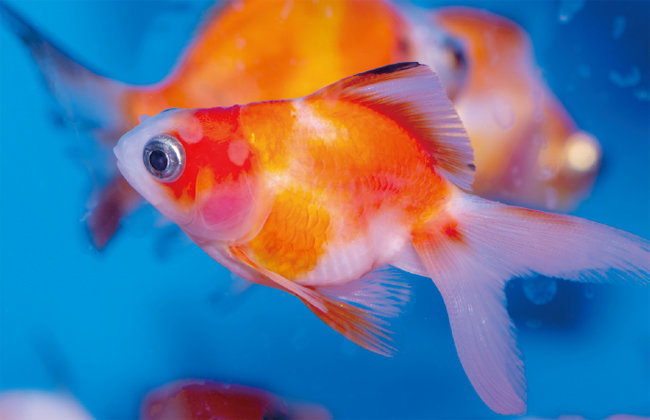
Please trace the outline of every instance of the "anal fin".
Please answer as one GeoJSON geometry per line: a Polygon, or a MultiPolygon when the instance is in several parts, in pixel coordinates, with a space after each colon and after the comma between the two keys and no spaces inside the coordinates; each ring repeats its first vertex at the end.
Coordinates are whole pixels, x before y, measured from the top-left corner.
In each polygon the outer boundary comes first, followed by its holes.
{"type": "Polygon", "coordinates": [[[400,307],[408,301],[409,295],[408,284],[398,281],[390,269],[377,270],[368,274],[360,279],[345,285],[328,287],[303,285],[287,279],[262,267],[251,259],[242,247],[230,247],[229,252],[233,257],[259,272],[266,281],[257,280],[256,282],[279,288],[295,295],[323,321],[332,328],[357,344],[373,352],[386,356],[392,355],[396,350],[391,344],[391,332],[386,319],[398,315],[400,307]]]}
{"type": "Polygon", "coordinates": [[[395,272],[389,269],[381,269],[370,273],[358,280],[341,286],[321,287],[316,288],[325,304],[327,311],[322,311],[317,308],[313,308],[305,302],[315,314],[331,327],[355,343],[371,351],[386,356],[391,356],[397,350],[391,344],[392,340],[387,318],[396,317],[409,298],[410,289],[408,283],[399,281],[395,272]]]}

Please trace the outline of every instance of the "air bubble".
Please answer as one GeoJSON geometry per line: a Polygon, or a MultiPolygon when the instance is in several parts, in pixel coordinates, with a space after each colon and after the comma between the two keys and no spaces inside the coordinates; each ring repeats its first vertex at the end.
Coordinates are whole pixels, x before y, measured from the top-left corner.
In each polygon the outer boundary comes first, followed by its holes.
{"type": "Polygon", "coordinates": [[[585,4],[585,0],[562,0],[559,7],[558,14],[558,18],[561,23],[568,23],[572,19],[575,14],[583,8],[585,4]]]}
{"type": "Polygon", "coordinates": [[[525,278],[522,283],[522,287],[525,295],[531,302],[537,305],[541,305],[549,303],[555,296],[557,291],[557,280],[552,278],[544,277],[525,278]]]}

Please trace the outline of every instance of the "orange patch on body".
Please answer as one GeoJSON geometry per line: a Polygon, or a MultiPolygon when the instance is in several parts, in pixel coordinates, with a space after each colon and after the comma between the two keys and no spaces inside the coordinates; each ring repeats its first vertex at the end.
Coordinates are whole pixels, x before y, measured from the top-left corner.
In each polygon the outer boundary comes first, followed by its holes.
{"type": "Polygon", "coordinates": [[[324,253],[330,224],[330,216],[325,208],[314,203],[313,194],[305,191],[297,190],[289,190],[281,193],[276,196],[272,210],[260,233],[248,244],[254,255],[257,262],[265,268],[291,280],[311,271],[318,264],[318,258],[324,253]]]}

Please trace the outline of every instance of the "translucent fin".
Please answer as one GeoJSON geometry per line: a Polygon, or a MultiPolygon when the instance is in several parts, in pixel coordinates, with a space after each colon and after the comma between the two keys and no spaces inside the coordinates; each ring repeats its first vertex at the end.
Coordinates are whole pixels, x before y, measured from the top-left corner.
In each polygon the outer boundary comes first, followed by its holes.
{"type": "Polygon", "coordinates": [[[97,249],[102,250],[118,229],[119,229],[121,220],[127,215],[131,213],[142,201],[140,196],[125,180],[122,176],[118,174],[99,192],[98,201],[91,210],[87,222],[87,227],[93,243],[97,249]]]}
{"type": "Polygon", "coordinates": [[[108,131],[115,137],[114,142],[130,127],[126,126],[122,112],[122,103],[128,89],[127,85],[98,75],[79,63],[39,32],[4,2],[0,2],[0,14],[7,27],[16,35],[31,52],[49,89],[59,106],[59,111],[63,120],[83,129],[108,131]]]}
{"type": "MultiPolygon", "coordinates": [[[[229,251],[233,257],[258,271],[263,277],[275,284],[267,284],[289,292],[301,299],[319,318],[332,328],[360,346],[379,354],[389,356],[396,352],[391,343],[390,333],[385,318],[394,317],[399,313],[399,308],[408,301],[408,284],[397,281],[392,270],[388,269],[375,271],[360,279],[347,285],[332,287],[313,287],[301,285],[259,266],[246,255],[246,251],[239,247],[230,247],[229,251]]],[[[264,281],[254,280],[264,285],[264,281]]]]}
{"type": "Polygon", "coordinates": [[[458,192],[447,211],[428,226],[428,232],[414,233],[414,245],[432,279],[440,291],[448,311],[453,336],[460,360],[476,391],[491,409],[502,414],[520,414],[526,410],[526,396],[523,364],[516,346],[514,328],[505,308],[504,284],[510,277],[527,275],[533,272],[572,280],[605,281],[614,273],[618,277],[648,284],[650,269],[650,244],[644,239],[606,226],[569,216],[551,214],[502,205],[458,192]]]}
{"type": "Polygon", "coordinates": [[[321,287],[317,287],[318,291],[329,296],[357,305],[371,312],[375,315],[382,318],[390,318],[398,316],[403,306],[408,302],[410,293],[410,285],[399,278],[401,274],[396,270],[389,268],[383,268],[367,274],[360,279],[344,285],[321,287]]]}
{"type": "Polygon", "coordinates": [[[448,179],[460,187],[467,190],[471,189],[475,168],[473,162],[473,150],[468,136],[453,106],[447,97],[437,75],[427,66],[412,62],[393,64],[343,79],[312,94],[308,98],[316,98],[353,101],[367,106],[392,118],[416,138],[430,154],[434,166],[448,179]]]}

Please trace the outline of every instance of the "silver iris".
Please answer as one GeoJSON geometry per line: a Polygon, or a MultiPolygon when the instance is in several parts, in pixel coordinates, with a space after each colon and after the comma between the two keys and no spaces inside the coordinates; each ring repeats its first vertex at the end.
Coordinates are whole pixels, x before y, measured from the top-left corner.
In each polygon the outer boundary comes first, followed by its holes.
{"type": "Polygon", "coordinates": [[[163,182],[173,182],[182,174],[185,164],[185,155],[183,147],[177,139],[169,135],[157,135],[149,140],[144,148],[143,155],[143,161],[146,168],[153,176],[163,182]]]}

